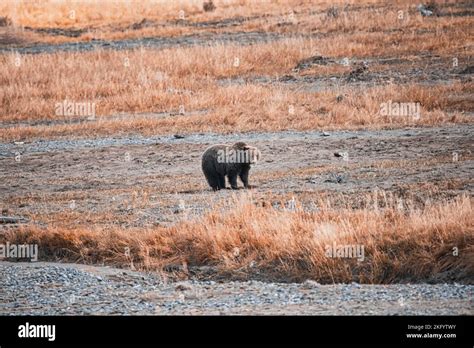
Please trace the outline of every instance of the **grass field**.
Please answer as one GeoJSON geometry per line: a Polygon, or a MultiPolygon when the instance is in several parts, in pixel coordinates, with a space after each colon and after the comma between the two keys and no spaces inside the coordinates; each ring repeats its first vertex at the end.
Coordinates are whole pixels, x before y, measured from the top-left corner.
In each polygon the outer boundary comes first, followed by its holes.
{"type": "MultiPolygon", "coordinates": [[[[299,33],[300,37],[291,37],[275,42],[261,42],[248,46],[213,43],[211,47],[175,47],[158,51],[145,48],[120,51],[100,50],[91,52],[61,53],[35,55],[7,54],[1,56],[0,78],[3,121],[22,125],[0,129],[0,139],[19,140],[29,137],[46,137],[94,134],[102,135],[129,132],[150,133],[215,131],[226,132],[237,128],[243,131],[262,130],[376,127],[405,126],[407,119],[384,117],[379,113],[381,103],[393,100],[421,103],[423,116],[414,123],[427,125],[451,122],[467,122],[463,112],[472,110],[472,80],[459,79],[462,67],[469,66],[472,55],[472,21],[470,16],[449,16],[450,11],[460,11],[462,7],[449,8],[443,17],[424,19],[406,2],[380,9],[380,5],[360,4],[347,10],[340,8],[337,17],[327,17],[328,6],[320,4],[315,8],[304,2],[295,2],[287,5],[295,10],[297,20],[285,27],[284,35],[299,33]],[[48,122],[60,118],[55,112],[57,104],[65,100],[94,104],[97,120],[81,122],[80,116],[63,118],[62,122],[48,122]],[[369,61],[369,73],[356,78],[368,85],[367,92],[345,79],[364,61],[369,61]],[[295,72],[298,63],[316,56],[327,57],[331,62],[323,64],[316,63],[295,72]],[[446,85],[432,80],[445,68],[455,78],[446,85]],[[299,82],[313,81],[322,88],[301,88],[299,82]],[[424,66],[421,76],[411,76],[413,66],[424,66]],[[326,16],[326,20],[315,27],[313,16],[326,16]],[[410,13],[410,19],[399,19],[398,11],[410,13]],[[130,117],[115,119],[117,113],[129,113],[130,117]],[[336,96],[347,95],[342,103],[335,103],[336,96]],[[161,113],[176,114],[176,117],[160,118],[161,113]],[[156,117],[142,117],[141,113],[153,113],[156,117]],[[296,80],[285,83],[288,76],[296,80]],[[243,79],[244,83],[236,83],[234,79],[243,79]]],[[[69,3],[44,2],[41,6],[25,2],[7,2],[0,11],[13,19],[13,27],[40,24],[54,28],[67,26],[67,20],[60,21],[68,10],[74,11],[69,3]],[[52,14],[47,18],[31,15],[37,12],[52,14]],[[34,18],[37,23],[28,23],[34,18]]],[[[256,15],[262,10],[286,12],[280,2],[255,2],[259,6],[251,6],[244,2],[224,2],[215,12],[199,14],[198,1],[186,2],[188,11],[195,14],[192,20],[224,20],[245,9],[256,15]]],[[[97,13],[123,14],[127,9],[124,2],[79,2],[77,12],[83,13],[73,25],[86,26],[97,20],[103,23],[119,18],[94,18],[97,13]]],[[[152,5],[148,1],[121,17],[121,21],[134,20],[137,12],[146,17],[169,20],[168,15],[183,3],[152,5]]],[[[267,26],[251,29],[272,32],[267,26]]],[[[46,37],[62,35],[42,34],[46,37]]]]}
{"type": "Polygon", "coordinates": [[[413,281],[472,281],[473,243],[473,153],[472,120],[474,108],[473,58],[474,10],[468,1],[436,2],[435,15],[422,16],[413,1],[272,1],[230,0],[214,1],[215,10],[205,12],[202,1],[5,1],[0,4],[0,204],[2,215],[22,216],[29,222],[0,227],[0,242],[38,243],[42,259],[132,267],[187,276],[298,281],[385,283],[413,281]],[[264,159],[250,173],[255,186],[251,193],[211,192],[200,172],[200,154],[210,144],[243,140],[260,148],[264,159]],[[364,246],[365,259],[327,257],[327,245],[364,246]]]}
{"type": "MultiPolygon", "coordinates": [[[[457,281],[472,277],[473,237],[474,228],[471,201],[465,197],[448,204],[429,206],[422,210],[399,210],[394,202],[387,201],[384,209],[343,209],[335,211],[323,203],[317,213],[306,212],[296,206],[295,210],[256,206],[250,195],[230,199],[227,207],[219,206],[200,219],[179,223],[172,227],[147,229],[87,228],[24,228],[4,236],[12,243],[38,243],[42,249],[43,257],[81,263],[105,264],[151,270],[175,269],[185,273],[199,273],[199,266],[212,266],[216,276],[238,279],[257,277],[263,271],[266,280],[291,281],[301,281],[309,278],[324,283],[357,281],[363,283],[387,283],[434,278],[440,274],[447,273],[457,281]],[[337,257],[337,247],[364,245],[363,256],[357,258],[337,257]],[[468,256],[458,257],[460,253],[468,256]]],[[[371,201],[377,197],[366,197],[371,201]]]]}

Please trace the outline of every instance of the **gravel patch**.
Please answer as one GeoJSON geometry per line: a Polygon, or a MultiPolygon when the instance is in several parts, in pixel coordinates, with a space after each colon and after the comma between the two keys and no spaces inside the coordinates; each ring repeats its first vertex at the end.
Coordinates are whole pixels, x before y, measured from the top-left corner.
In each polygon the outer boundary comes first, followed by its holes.
{"type": "Polygon", "coordinates": [[[409,128],[386,130],[331,131],[322,135],[321,131],[293,131],[271,132],[254,132],[225,134],[209,133],[198,133],[190,134],[178,139],[173,135],[160,135],[147,137],[140,135],[136,135],[125,137],[110,137],[82,139],[38,140],[16,144],[14,142],[0,143],[0,156],[12,156],[17,152],[28,153],[51,152],[84,148],[100,148],[117,146],[168,144],[179,144],[184,143],[199,144],[220,143],[230,143],[244,139],[249,142],[262,141],[272,142],[270,141],[311,140],[316,140],[323,142],[324,137],[328,135],[331,139],[346,140],[356,137],[370,139],[383,137],[392,138],[400,138],[412,136],[428,136],[461,137],[472,134],[474,130],[474,125],[470,124],[458,124],[460,125],[425,128],[409,128]]]}
{"type": "Polygon", "coordinates": [[[0,54],[7,53],[16,52],[20,54],[33,54],[63,52],[81,52],[102,49],[123,50],[145,48],[163,49],[180,46],[181,47],[199,45],[231,44],[248,45],[275,41],[291,37],[291,35],[282,35],[277,33],[255,32],[231,32],[227,33],[192,34],[175,37],[148,37],[136,39],[114,40],[103,40],[97,39],[86,42],[72,42],[57,44],[41,43],[23,47],[0,47],[0,54]]]}
{"type": "Polygon", "coordinates": [[[51,263],[22,263],[0,262],[0,278],[2,282],[0,289],[0,315],[210,315],[415,315],[474,315],[472,296],[474,286],[456,284],[402,284],[380,285],[342,284],[322,285],[310,280],[303,283],[270,283],[258,281],[239,282],[235,281],[223,282],[191,280],[176,282],[170,282],[156,274],[104,267],[51,263]]]}

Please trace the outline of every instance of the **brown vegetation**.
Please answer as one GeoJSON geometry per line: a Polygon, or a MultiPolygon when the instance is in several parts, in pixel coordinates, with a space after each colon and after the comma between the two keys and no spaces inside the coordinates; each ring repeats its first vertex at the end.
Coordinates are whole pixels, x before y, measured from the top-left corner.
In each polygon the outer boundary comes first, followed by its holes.
{"type": "Polygon", "coordinates": [[[289,281],[309,278],[325,283],[340,282],[387,283],[401,281],[423,281],[436,279],[453,280],[472,279],[472,263],[474,258],[473,239],[474,233],[472,202],[468,197],[461,197],[451,203],[428,206],[421,210],[413,209],[401,210],[387,202],[386,208],[377,208],[334,210],[324,202],[320,202],[320,211],[307,213],[296,206],[296,211],[282,208],[256,206],[251,196],[237,197],[225,206],[218,206],[202,218],[182,222],[170,227],[134,230],[130,229],[82,227],[64,229],[29,226],[3,234],[1,240],[13,243],[38,243],[42,259],[91,263],[102,263],[124,267],[132,266],[140,269],[163,270],[178,265],[185,274],[200,266],[211,266],[216,274],[242,278],[262,277],[289,281]],[[363,245],[365,250],[364,260],[327,257],[326,248],[334,245],[363,245]]]}
{"type": "MultiPolygon", "coordinates": [[[[288,37],[274,42],[258,42],[249,46],[237,44],[215,44],[211,46],[177,47],[159,50],[143,49],[120,51],[98,50],[90,52],[25,55],[14,53],[0,55],[0,85],[1,121],[7,125],[0,129],[0,140],[13,140],[42,137],[101,135],[122,133],[216,132],[262,130],[298,129],[381,127],[405,126],[409,124],[428,125],[450,122],[466,122],[470,119],[462,112],[472,112],[473,85],[469,78],[446,85],[431,82],[420,84],[420,76],[411,77],[413,66],[423,66],[427,76],[432,60],[440,58],[431,72],[437,76],[459,70],[469,64],[472,48],[466,44],[472,35],[471,16],[444,16],[423,19],[409,1],[399,1],[390,5],[368,0],[360,5],[343,6],[343,2],[329,6],[305,1],[275,1],[269,2],[235,1],[217,2],[215,11],[203,12],[202,2],[198,0],[156,3],[142,1],[130,8],[123,2],[57,3],[6,2],[0,6],[0,11],[12,26],[0,28],[0,45],[17,45],[65,37],[69,41],[83,41],[87,38],[114,39],[118,33],[108,26],[129,23],[132,29],[120,32],[123,38],[151,36],[184,35],[183,29],[197,35],[206,29],[214,32],[245,31],[277,32],[288,37]],[[404,118],[386,118],[379,115],[380,103],[395,100],[421,103],[423,116],[415,121],[404,118]],[[55,114],[55,104],[64,101],[95,103],[97,118],[90,123],[80,118],[62,117],[55,114]],[[345,83],[354,68],[340,63],[346,57],[357,60],[371,59],[368,72],[381,75],[379,79],[373,77],[362,87],[345,83]],[[247,20],[228,27],[191,26],[149,25],[153,20],[176,21],[181,10],[186,13],[186,23],[232,20],[238,13],[247,20]],[[319,55],[330,61],[327,65],[314,64],[300,70],[294,70],[301,62],[319,55]],[[460,68],[453,68],[452,61],[456,57],[460,68]],[[345,97],[340,104],[335,102],[342,93],[345,97]],[[146,32],[161,28],[170,32],[146,32]],[[329,84],[335,79],[339,81],[336,86],[329,84]],[[295,82],[283,83],[288,77],[295,82]],[[34,32],[24,27],[37,28],[34,32]],[[126,112],[126,117],[115,117],[126,112]],[[397,57],[404,57],[398,64],[397,57]]],[[[462,11],[462,6],[442,7],[445,14],[462,11]]]]}

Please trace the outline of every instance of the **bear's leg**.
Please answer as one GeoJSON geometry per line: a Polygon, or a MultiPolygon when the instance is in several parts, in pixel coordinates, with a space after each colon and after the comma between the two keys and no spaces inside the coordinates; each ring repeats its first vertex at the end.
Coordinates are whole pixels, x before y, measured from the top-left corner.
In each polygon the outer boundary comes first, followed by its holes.
{"type": "Polygon", "coordinates": [[[205,174],[207,181],[210,187],[215,191],[219,189],[219,181],[217,176],[216,175],[212,175],[208,173],[206,174],[205,174]]]}
{"type": "Polygon", "coordinates": [[[218,175],[218,189],[225,189],[225,175],[218,175]]]}
{"type": "Polygon", "coordinates": [[[229,181],[232,189],[238,189],[237,180],[237,174],[229,174],[229,181]]]}
{"type": "Polygon", "coordinates": [[[249,174],[249,168],[243,168],[240,174],[239,173],[240,179],[241,179],[243,183],[245,188],[249,188],[248,180],[249,174]]]}

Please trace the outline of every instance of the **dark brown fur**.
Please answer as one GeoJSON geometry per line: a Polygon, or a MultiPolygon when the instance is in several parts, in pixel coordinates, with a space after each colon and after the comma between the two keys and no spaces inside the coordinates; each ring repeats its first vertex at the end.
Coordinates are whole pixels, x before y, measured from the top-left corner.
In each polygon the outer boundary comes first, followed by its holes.
{"type": "Polygon", "coordinates": [[[202,169],[208,183],[213,190],[226,189],[225,177],[227,176],[232,189],[238,189],[237,182],[237,177],[239,177],[243,183],[245,188],[249,188],[249,172],[251,164],[255,164],[260,158],[260,152],[255,147],[249,146],[242,142],[238,142],[231,146],[227,145],[215,145],[208,148],[202,155],[202,169]]]}

